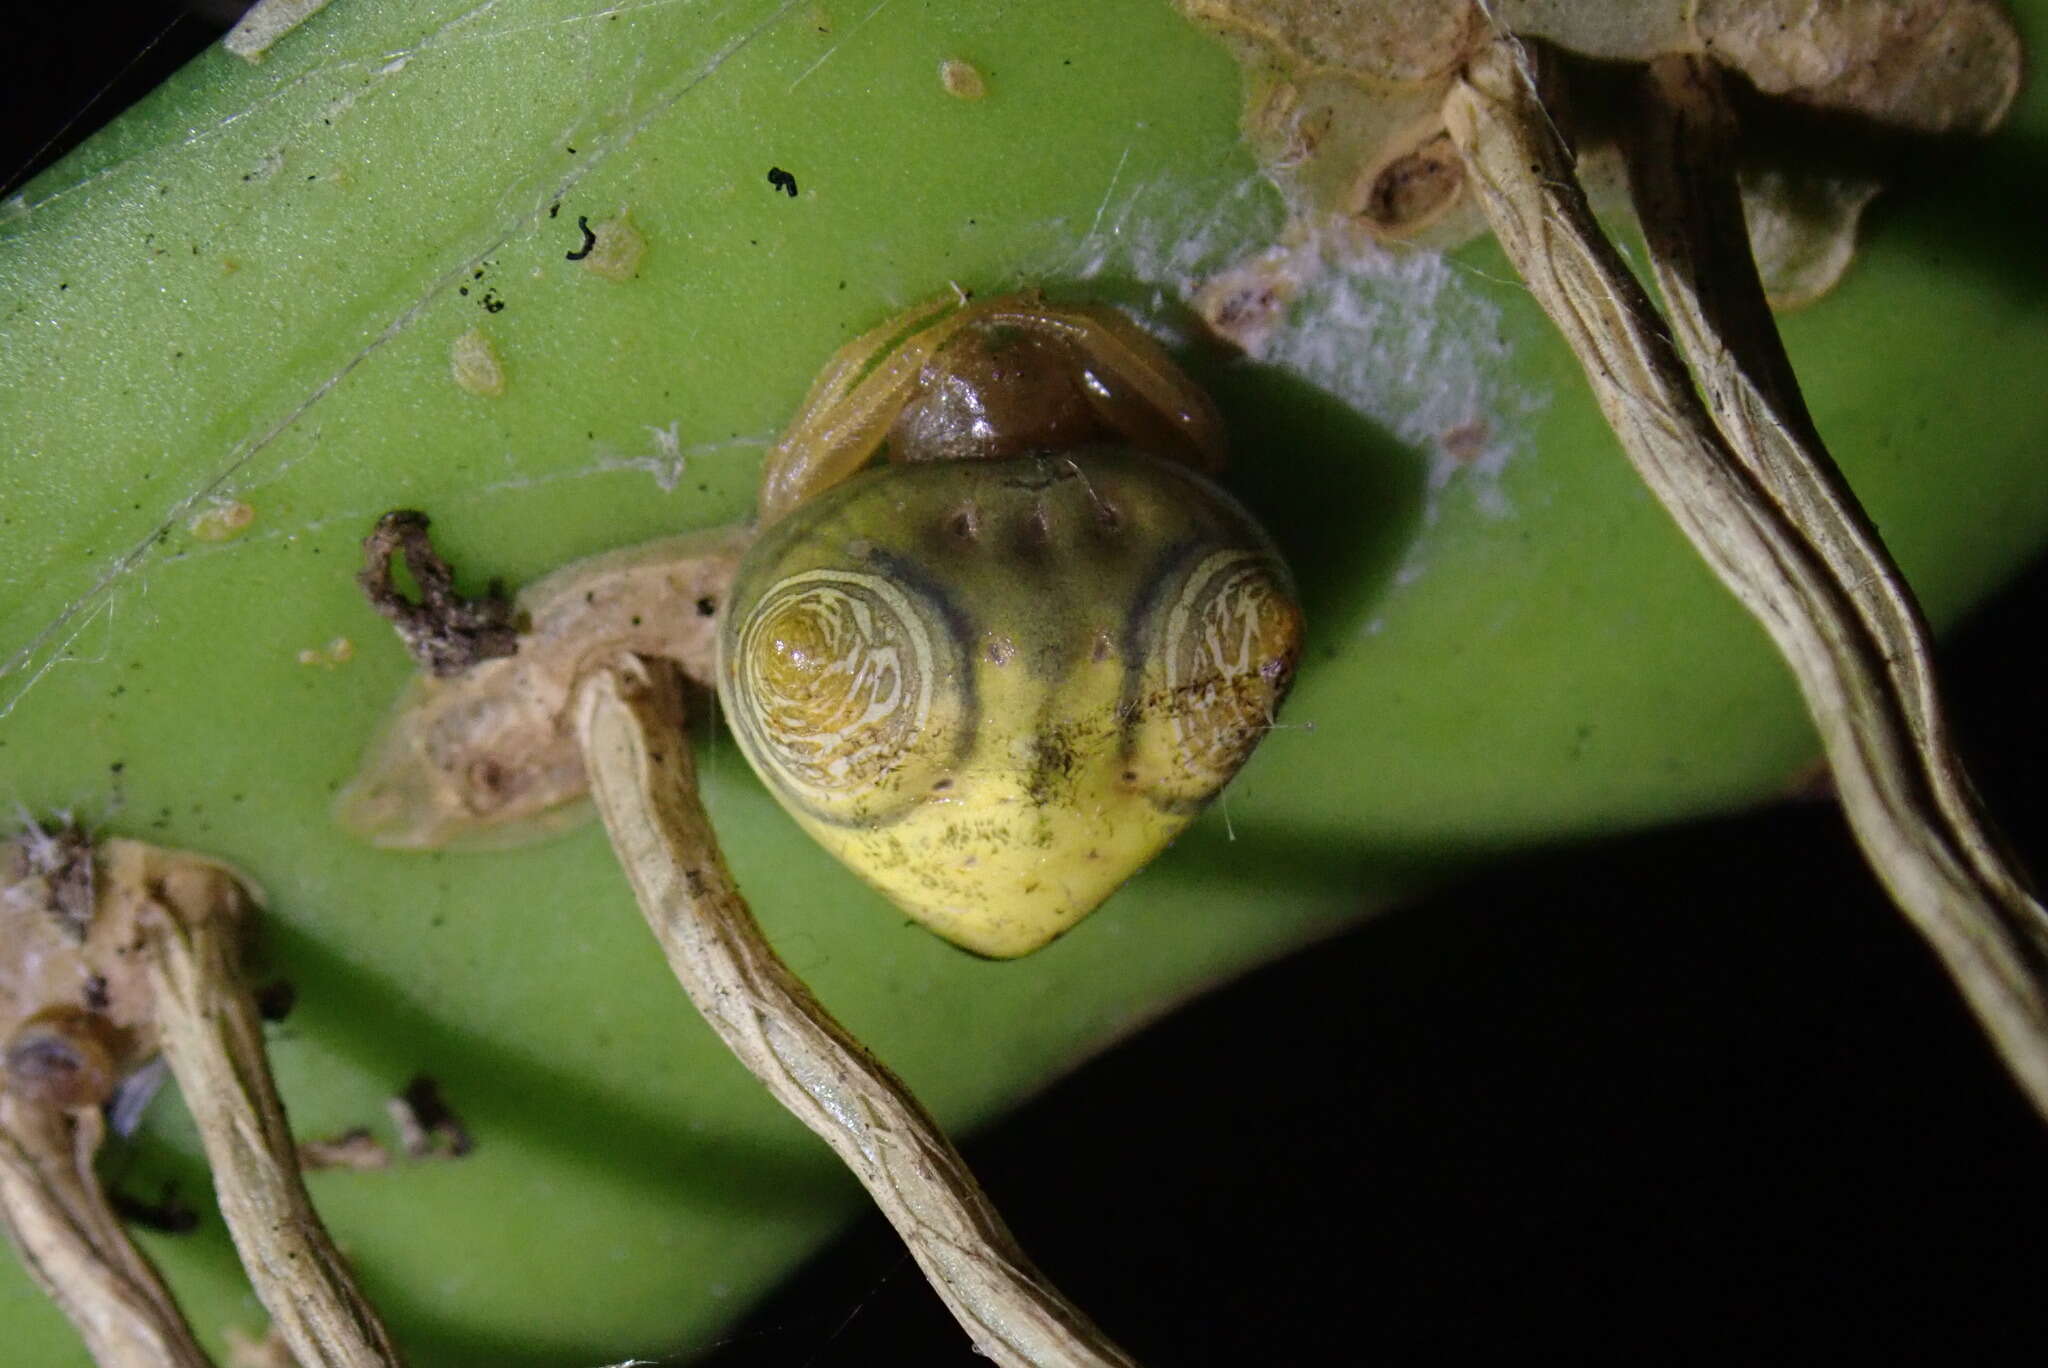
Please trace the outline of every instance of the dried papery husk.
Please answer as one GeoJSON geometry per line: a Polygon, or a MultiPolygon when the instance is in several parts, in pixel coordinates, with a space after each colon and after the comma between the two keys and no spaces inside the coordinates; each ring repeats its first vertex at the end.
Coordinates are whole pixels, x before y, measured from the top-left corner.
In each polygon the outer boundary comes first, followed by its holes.
{"type": "Polygon", "coordinates": [[[578,690],[575,727],[590,774],[590,791],[638,901],[679,981],[708,1024],[782,1104],[826,1141],[862,1182],[981,1354],[1000,1364],[1095,1368],[1132,1363],[1029,1262],[956,1150],[906,1087],[831,1017],[773,951],[734,885],[700,800],[683,720],[680,680],[672,664],[630,656],[592,673],[578,690]]]}
{"type": "Polygon", "coordinates": [[[104,898],[134,901],[143,934],[141,957],[152,993],[165,1054],[202,1141],[222,1214],[253,1288],[303,1368],[388,1368],[402,1360],[311,1204],[263,1043],[261,1017],[239,971],[244,923],[256,905],[251,888],[222,863],[125,840],[103,846],[104,898]]]}
{"type": "MultiPolygon", "coordinates": [[[[2019,89],[2023,64],[2018,32],[1995,0],[1490,0],[1176,0],[1182,13],[1217,37],[1245,69],[1244,137],[1296,216],[1317,233],[1340,221],[1383,240],[1448,249],[1487,231],[1486,215],[1451,168],[1431,153],[1432,122],[1461,64],[1497,34],[1536,38],[1596,63],[1645,62],[1662,56],[1711,54],[1778,102],[1882,134],[1984,133],[2000,123],[2019,89]]],[[[1833,288],[1852,263],[1861,209],[1881,187],[1867,174],[1746,162],[1741,184],[1755,254],[1774,307],[1803,305],[1833,288]]],[[[1620,159],[1604,130],[1569,125],[1580,179],[1598,213],[1624,212],[1629,203],[1620,159]]]]}
{"type": "Polygon", "coordinates": [[[1608,61],[1641,60],[1652,54],[1696,50],[1699,41],[1692,19],[1695,5],[1684,0],[1487,0],[1481,7],[1491,16],[1495,32],[1504,31],[1541,39],[1580,55],[1608,61]]]}
{"type": "Polygon", "coordinates": [[[1480,5],[1432,0],[1376,0],[1372,3],[1332,3],[1328,0],[1177,0],[1179,9],[1195,22],[1239,36],[1273,52],[1287,66],[1307,74],[1334,73],[1383,86],[1419,85],[1447,80],[1467,55],[1488,37],[1489,25],[1480,5]]]}
{"type": "MultiPolygon", "coordinates": [[[[1761,316],[1749,288],[1723,299],[1717,286],[1736,270],[1720,254],[1742,252],[1724,179],[1716,202],[1676,210],[1691,223],[1718,215],[1721,229],[1662,238],[1653,250],[1668,285],[1698,301],[1678,307],[1709,389],[1720,388],[1726,436],[1709,416],[1657,313],[1596,223],[1531,75],[1532,49],[1505,39],[1476,56],[1445,102],[1445,112],[1502,246],[1581,361],[1597,400],[1638,471],[1716,574],[1762,624],[1791,668],[1820,734],[1843,804],[1867,855],[1901,905],[1939,952],[2035,1105],[2048,1113],[2048,944],[2040,909],[1996,855],[1943,734],[1916,613],[1904,589],[1820,453],[1772,334],[1768,358],[1754,364],[1755,337],[1723,329],[1761,316]]],[[[1702,193],[1680,171],[1662,187],[1683,200],[1702,193]]],[[[1668,145],[1643,157],[1667,166],[1680,160],[1668,145]]]]}
{"type": "Polygon", "coordinates": [[[378,845],[403,849],[487,848],[525,843],[583,819],[584,770],[568,715],[577,678],[595,661],[623,650],[678,658],[698,684],[713,688],[716,639],[734,569],[752,537],[751,530],[734,528],[687,534],[576,562],[522,589],[512,603],[521,626],[515,654],[481,661],[452,676],[417,675],[409,682],[364,757],[360,773],[336,796],[335,811],[339,824],[378,845]]]}
{"type": "Polygon", "coordinates": [[[12,1095],[0,1095],[0,1221],[32,1278],[73,1323],[99,1368],[211,1368],[159,1273],[126,1234],[94,1172],[92,1163],[105,1131],[99,1112],[90,1106],[72,1112],[12,1095]]]}
{"type": "Polygon", "coordinates": [[[1693,42],[1678,51],[1702,52],[1739,71],[1761,91],[1820,109],[1859,116],[1890,128],[1919,133],[1985,133],[2001,122],[2018,93],[2023,73],[2023,53],[2017,30],[1998,0],[1697,0],[1693,42]]]}
{"type": "Polygon", "coordinates": [[[1770,309],[1781,311],[1802,307],[1824,296],[1849,271],[1863,214],[1882,188],[1878,180],[1850,173],[1838,175],[1799,175],[1764,167],[1750,167],[1737,171],[1737,194],[1759,281],[1770,309]]]}

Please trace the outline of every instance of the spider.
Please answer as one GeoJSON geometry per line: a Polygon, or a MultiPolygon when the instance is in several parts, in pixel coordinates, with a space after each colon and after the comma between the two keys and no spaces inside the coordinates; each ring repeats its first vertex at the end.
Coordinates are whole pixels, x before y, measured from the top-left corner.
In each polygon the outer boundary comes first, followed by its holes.
{"type": "Polygon", "coordinates": [[[950,297],[909,310],[850,342],[831,359],[764,465],[756,525],[662,540],[567,567],[519,595],[517,652],[411,685],[337,806],[343,824],[383,846],[514,843],[563,825],[586,784],[567,712],[581,673],[624,650],[674,659],[699,684],[716,688],[742,752],[781,804],[820,844],[920,923],[975,954],[1004,958],[1030,953],[1073,926],[1158,853],[1233,776],[1267,729],[1292,679],[1304,632],[1289,573],[1263,530],[1211,477],[1225,465],[1220,419],[1208,399],[1136,325],[1107,307],[1055,305],[1029,292],[976,302],[950,297]]]}

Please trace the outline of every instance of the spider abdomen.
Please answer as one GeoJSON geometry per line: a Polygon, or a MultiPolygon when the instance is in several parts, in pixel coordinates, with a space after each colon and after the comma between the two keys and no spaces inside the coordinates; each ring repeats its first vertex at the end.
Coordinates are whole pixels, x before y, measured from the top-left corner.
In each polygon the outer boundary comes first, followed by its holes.
{"type": "Polygon", "coordinates": [[[1114,447],[1056,455],[875,467],[821,493],[770,527],[741,563],[720,641],[719,688],[743,751],[780,802],[829,850],[919,921],[972,951],[1002,958],[1032,951],[1079,920],[1163,847],[1238,769],[1268,725],[1292,678],[1303,628],[1288,574],[1263,531],[1226,493],[1186,467],[1114,447]]]}

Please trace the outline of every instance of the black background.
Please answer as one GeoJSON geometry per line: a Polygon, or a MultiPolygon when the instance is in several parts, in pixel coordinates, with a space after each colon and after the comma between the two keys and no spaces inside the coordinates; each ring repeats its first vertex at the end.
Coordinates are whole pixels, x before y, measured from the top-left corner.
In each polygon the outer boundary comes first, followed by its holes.
{"type": "MultiPolygon", "coordinates": [[[[1146,1363],[1444,1362],[1485,1355],[1595,1362],[1863,1361],[1950,1364],[2039,1357],[2048,1322],[2048,1136],[2000,1071],[1930,957],[1875,888],[1831,804],[1812,802],[1518,859],[1279,963],[1184,1009],[965,1144],[972,1164],[1047,1273],[1146,1363]]],[[[225,26],[175,7],[91,0],[46,7],[13,0],[1,25],[12,69],[0,83],[0,168],[10,187],[148,90],[225,26]]],[[[801,1270],[708,1359],[717,1366],[975,1362],[880,1218],[872,1218],[801,1270]]],[[[2033,867],[2048,865],[2048,829],[2029,799],[2047,750],[2039,686],[2048,562],[2042,562],[1946,642],[1943,663],[1955,720],[1980,783],[2033,867]]]]}

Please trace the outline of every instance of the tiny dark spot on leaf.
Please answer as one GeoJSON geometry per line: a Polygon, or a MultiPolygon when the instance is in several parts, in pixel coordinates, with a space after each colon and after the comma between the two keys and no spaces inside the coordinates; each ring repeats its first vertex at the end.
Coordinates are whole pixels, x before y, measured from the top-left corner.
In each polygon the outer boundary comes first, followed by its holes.
{"type": "Polygon", "coordinates": [[[579,261],[588,257],[596,245],[597,237],[588,224],[587,216],[578,216],[578,227],[582,237],[581,245],[576,249],[565,254],[565,259],[572,261],[579,261]]]}
{"type": "Polygon", "coordinates": [[[277,979],[258,987],[253,995],[258,1012],[264,1021],[277,1022],[284,1020],[295,1006],[297,994],[295,986],[287,980],[277,979]]]}

